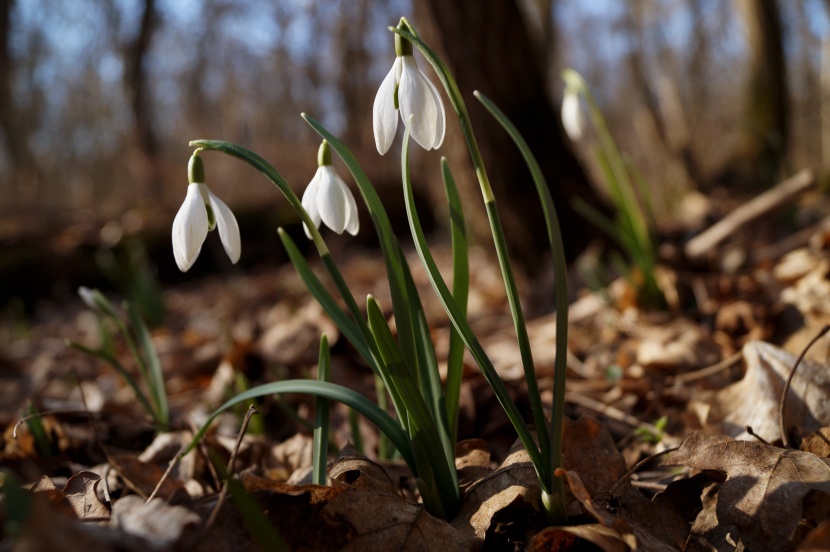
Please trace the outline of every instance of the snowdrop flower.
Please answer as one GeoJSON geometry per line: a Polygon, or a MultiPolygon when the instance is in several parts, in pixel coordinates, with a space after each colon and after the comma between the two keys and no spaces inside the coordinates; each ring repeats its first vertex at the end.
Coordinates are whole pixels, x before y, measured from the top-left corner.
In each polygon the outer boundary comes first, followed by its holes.
{"type": "Polygon", "coordinates": [[[568,86],[565,91],[562,104],[561,117],[563,126],[570,139],[575,142],[580,140],[583,134],[583,126],[578,93],[568,86]]]}
{"type": "Polygon", "coordinates": [[[173,253],[178,266],[184,273],[192,266],[199,254],[203,243],[207,236],[208,231],[218,228],[220,238],[226,252],[233,264],[238,261],[241,253],[240,234],[237,222],[232,212],[227,205],[211,192],[205,183],[204,166],[196,150],[190,160],[188,168],[189,184],[186,197],[173,222],[172,233],[173,253]]]}
{"type": "MultiPolygon", "coordinates": [[[[321,222],[340,235],[345,230],[352,235],[356,235],[359,229],[359,222],[356,202],[352,193],[333,168],[330,147],[327,141],[323,140],[318,153],[318,169],[305,191],[302,198],[302,204],[317,228],[321,222]]],[[[312,237],[309,228],[304,224],[305,233],[308,237],[312,237]]]]}
{"type": "MultiPolygon", "coordinates": [[[[382,155],[386,153],[392,144],[397,130],[399,109],[405,125],[409,126],[409,117],[413,115],[410,132],[414,140],[426,150],[439,148],[444,139],[446,119],[444,106],[436,88],[420,70],[414,57],[412,44],[396,33],[395,38],[396,58],[392,68],[383,80],[375,99],[373,107],[373,128],[377,150],[382,155]]],[[[402,21],[398,28],[411,29],[402,21]]]]}

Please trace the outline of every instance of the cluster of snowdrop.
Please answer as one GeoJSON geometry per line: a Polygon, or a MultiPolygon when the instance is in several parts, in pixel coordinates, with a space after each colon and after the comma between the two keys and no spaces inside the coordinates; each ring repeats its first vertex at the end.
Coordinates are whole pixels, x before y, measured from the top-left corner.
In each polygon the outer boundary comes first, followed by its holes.
{"type": "MultiPolygon", "coordinates": [[[[410,131],[413,139],[426,150],[439,148],[444,138],[446,123],[445,109],[437,89],[421,71],[414,57],[412,43],[395,34],[396,60],[380,86],[373,105],[373,129],[377,151],[383,156],[392,145],[398,127],[398,112],[410,131]]],[[[209,231],[218,229],[221,242],[231,261],[236,264],[240,257],[240,235],[237,222],[232,212],[207,186],[204,175],[204,166],[197,149],[192,155],[189,165],[189,185],[185,200],[173,221],[172,240],[175,259],[180,270],[187,271],[196,260],[209,231]]],[[[338,234],[345,231],[355,236],[359,229],[357,205],[353,194],[334,169],[328,143],[324,140],[319,149],[317,171],[303,194],[302,205],[316,226],[323,223],[338,234]]],[[[309,229],[305,226],[305,234],[311,239],[309,229]]]]}
{"type": "MultiPolygon", "coordinates": [[[[325,380],[282,380],[257,386],[227,401],[207,420],[187,450],[192,448],[218,413],[251,397],[283,393],[311,393],[321,400],[335,400],[350,406],[375,424],[391,445],[387,448],[380,439],[377,453],[395,448],[409,465],[428,513],[450,520],[460,507],[461,497],[453,455],[457,434],[458,410],[466,349],[475,360],[528,452],[540,482],[542,505],[553,525],[567,524],[564,484],[555,471],[561,466],[567,341],[567,275],[562,238],[549,188],[527,143],[500,109],[482,93],[473,94],[508,133],[526,161],[538,193],[553,258],[556,310],[556,351],[551,422],[546,419],[520,299],[492,189],[461,92],[446,65],[403,18],[397,28],[389,27],[395,36],[395,61],[379,87],[373,106],[373,130],[377,151],[383,156],[393,145],[401,117],[406,128],[401,155],[402,180],[408,223],[421,263],[452,324],[445,383],[441,382],[430,330],[407,263],[378,193],[348,148],[314,119],[304,114],[302,118],[324,138],[318,153],[318,169],[300,199],[283,177],[261,157],[239,145],[217,140],[193,140],[187,197],[173,223],[173,250],[178,265],[183,272],[193,266],[209,230],[217,229],[226,252],[234,264],[240,257],[239,229],[231,210],[207,188],[201,152],[214,149],[241,159],[262,172],[281,192],[303,221],[305,233],[313,242],[343,302],[342,306],[328,293],[290,237],[280,230],[280,237],[289,256],[311,292],[350,343],[378,377],[378,404],[348,388],[325,380]],[[468,254],[462,203],[446,158],[441,163],[441,174],[451,212],[453,271],[452,292],[438,269],[430,251],[414,205],[409,160],[410,137],[424,149],[436,149],[444,142],[446,116],[440,93],[419,68],[412,54],[416,47],[436,71],[456,113],[482,193],[517,336],[534,422],[538,437],[533,434],[466,319],[469,284],[468,254]],[[321,223],[337,233],[357,234],[359,226],[356,198],[333,168],[331,150],[335,150],[352,175],[378,234],[380,250],[384,258],[397,331],[393,333],[377,300],[369,294],[362,312],[319,231],[321,223]],[[388,396],[396,414],[394,419],[380,401],[388,396]]],[[[580,104],[576,85],[564,95],[563,117],[566,130],[576,137],[580,104]]],[[[326,449],[324,437],[315,448],[315,477],[324,482],[326,449]]],[[[321,337],[320,366],[327,364],[328,346],[325,336],[321,337]]],[[[324,427],[328,422],[319,418],[314,424],[324,427]]]]}

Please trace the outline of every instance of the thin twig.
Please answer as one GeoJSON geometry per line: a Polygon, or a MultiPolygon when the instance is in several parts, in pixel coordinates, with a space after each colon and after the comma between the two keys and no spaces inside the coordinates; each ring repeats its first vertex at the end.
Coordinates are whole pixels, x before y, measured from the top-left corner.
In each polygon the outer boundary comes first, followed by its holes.
{"type": "Polygon", "coordinates": [[[88,410],[62,409],[50,409],[52,410],[39,411],[20,418],[13,428],[13,439],[17,439],[17,431],[20,425],[32,419],[48,415],[59,414],[84,414],[90,416],[93,414],[88,410]]]}
{"type": "Polygon", "coordinates": [[[637,470],[650,461],[661,456],[679,449],[679,447],[672,447],[651,455],[638,462],[621,477],[607,492],[608,495],[613,495],[613,492],[623,483],[634,474],[637,470]]]}
{"type": "Polygon", "coordinates": [[[738,352],[726,358],[711,366],[690,372],[679,374],[674,377],[673,383],[686,383],[705,378],[720,372],[734,365],[742,356],[742,352],[738,352]]]}
{"type": "Polygon", "coordinates": [[[652,424],[644,422],[631,415],[626,413],[615,407],[601,402],[585,395],[566,391],[566,401],[592,410],[609,418],[626,424],[634,428],[643,428],[656,435],[661,435],[663,443],[672,444],[678,444],[680,439],[665,432],[652,424]]]}
{"type": "Polygon", "coordinates": [[[179,451],[173,459],[169,462],[168,466],[153,491],[146,499],[146,503],[148,503],[154,498],[155,498],[164,483],[170,475],[175,466],[176,466],[183,456],[183,452],[187,449],[188,445],[186,443],[179,451]]]}
{"type": "Polygon", "coordinates": [[[749,435],[753,437],[760,442],[767,445],[771,444],[762,437],[756,434],[753,429],[752,426],[746,425],[745,430],[749,435]]]}
{"type": "MultiPolygon", "coordinates": [[[[203,439],[199,441],[198,446],[199,453],[203,456],[214,483],[216,489],[220,489],[221,485],[221,480],[211,459],[204,441],[203,439]]],[[[191,422],[190,427],[194,436],[198,432],[198,428],[191,422]]]]}
{"type": "Polygon", "coordinates": [[[782,440],[782,444],[784,448],[790,448],[789,438],[785,429],[785,404],[788,393],[797,368],[810,348],[822,337],[830,330],[830,325],[825,325],[811,341],[806,346],[796,361],[784,387],[781,397],[779,407],[779,423],[782,440]]]}
{"type": "Polygon", "coordinates": [[[687,242],[684,248],[686,256],[691,259],[699,259],[714,248],[722,241],[734,234],[736,230],[747,225],[772,210],[779,208],[816,183],[815,173],[809,169],[805,169],[780,183],[773,188],[745,203],[731,212],[718,222],[687,242]]]}
{"type": "Polygon", "coordinates": [[[216,504],[205,525],[204,530],[207,531],[213,524],[217,516],[227,494],[228,488],[228,482],[233,475],[232,469],[248,425],[252,415],[259,412],[252,403],[247,412],[240,431],[227,467],[225,481],[216,504]]]}

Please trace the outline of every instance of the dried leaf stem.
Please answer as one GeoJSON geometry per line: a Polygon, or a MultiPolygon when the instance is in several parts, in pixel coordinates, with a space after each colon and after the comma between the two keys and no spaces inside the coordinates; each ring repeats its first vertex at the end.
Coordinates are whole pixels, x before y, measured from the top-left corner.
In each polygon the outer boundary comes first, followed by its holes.
{"type": "Polygon", "coordinates": [[[779,406],[779,426],[781,434],[783,448],[791,448],[785,426],[785,406],[788,393],[797,368],[811,347],[830,330],[830,325],[825,325],[811,341],[805,347],[796,361],[783,389],[779,406]]]}

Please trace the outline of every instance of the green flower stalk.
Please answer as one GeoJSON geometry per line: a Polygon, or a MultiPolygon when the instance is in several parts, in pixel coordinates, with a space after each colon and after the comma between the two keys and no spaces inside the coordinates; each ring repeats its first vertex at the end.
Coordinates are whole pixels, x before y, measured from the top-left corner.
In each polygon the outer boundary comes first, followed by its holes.
{"type": "Polygon", "coordinates": [[[584,99],[591,124],[599,141],[596,156],[616,211],[612,221],[585,202],[578,202],[574,205],[583,215],[617,241],[628,258],[628,278],[643,305],[664,309],[666,302],[656,278],[658,256],[654,236],[655,220],[649,199],[650,195],[638,172],[620,152],[608,128],[599,106],[588,85],[580,74],[571,69],[565,69],[562,73],[565,89],[562,107],[562,124],[571,139],[576,141],[582,139],[582,107],[579,99],[584,99]]]}

